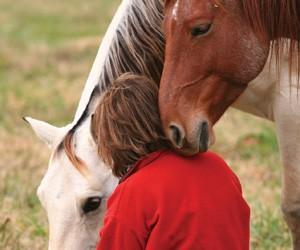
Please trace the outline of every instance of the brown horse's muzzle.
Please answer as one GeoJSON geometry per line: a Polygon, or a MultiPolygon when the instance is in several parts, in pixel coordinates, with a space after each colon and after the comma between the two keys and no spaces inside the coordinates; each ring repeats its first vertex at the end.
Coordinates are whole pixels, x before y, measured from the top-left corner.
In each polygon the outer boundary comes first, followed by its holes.
{"type": "Polygon", "coordinates": [[[167,130],[167,135],[176,151],[184,155],[193,155],[199,152],[206,152],[211,144],[214,142],[214,134],[211,127],[206,119],[202,119],[197,122],[198,124],[191,132],[185,129],[181,125],[174,123],[171,124],[167,130]]]}
{"type": "Polygon", "coordinates": [[[215,76],[210,76],[188,85],[175,85],[179,83],[175,82],[168,84],[170,82],[165,82],[163,77],[160,87],[159,98],[160,113],[165,133],[172,143],[175,150],[184,155],[193,155],[202,152],[206,152],[210,146],[214,143],[215,139],[213,130],[213,126],[223,114],[225,111],[237,98],[245,89],[248,85],[242,85],[231,83],[215,76]]]}

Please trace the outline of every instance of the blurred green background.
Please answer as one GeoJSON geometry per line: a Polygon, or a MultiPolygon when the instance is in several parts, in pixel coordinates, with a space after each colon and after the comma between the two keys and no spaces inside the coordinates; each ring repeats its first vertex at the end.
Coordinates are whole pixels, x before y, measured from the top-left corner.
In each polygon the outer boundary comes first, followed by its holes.
{"type": "MultiPolygon", "coordinates": [[[[33,134],[29,127],[21,120],[22,116],[30,116],[47,121],[56,125],[65,125],[72,121],[84,84],[90,70],[102,37],[118,5],[121,0],[91,0],[87,1],[71,0],[20,0],[16,1],[0,0],[0,250],[28,249],[35,250],[47,248],[47,217],[36,196],[36,189],[47,167],[50,151],[33,134]]],[[[217,142],[213,149],[221,154],[237,173],[241,180],[246,197],[252,209],[251,241],[252,249],[290,249],[290,238],[280,210],[281,164],[273,124],[235,110],[229,110],[216,127],[217,142]]]]}

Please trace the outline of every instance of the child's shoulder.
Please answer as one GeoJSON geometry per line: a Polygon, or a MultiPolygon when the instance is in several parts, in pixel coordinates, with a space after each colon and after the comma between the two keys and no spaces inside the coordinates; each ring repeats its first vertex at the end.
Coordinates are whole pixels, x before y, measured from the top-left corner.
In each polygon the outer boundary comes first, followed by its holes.
{"type": "Polygon", "coordinates": [[[117,189],[117,192],[120,196],[122,192],[123,199],[134,200],[142,200],[149,204],[157,202],[157,197],[168,195],[171,193],[181,195],[185,194],[186,195],[195,190],[205,196],[207,190],[213,190],[216,185],[231,187],[240,193],[242,191],[238,178],[221,157],[212,152],[200,154],[190,157],[185,157],[178,155],[174,152],[166,151],[150,161],[144,166],[136,171],[122,182],[117,189]]]}
{"type": "Polygon", "coordinates": [[[146,183],[151,183],[155,182],[157,185],[161,182],[165,182],[167,180],[179,178],[178,179],[184,178],[188,180],[192,175],[196,175],[200,178],[208,178],[210,177],[206,174],[210,172],[214,174],[218,172],[230,174],[234,174],[233,173],[225,162],[221,157],[216,154],[212,152],[208,152],[200,154],[190,157],[185,157],[177,154],[171,151],[164,151],[164,152],[144,166],[135,172],[124,181],[130,185],[141,185],[145,186],[146,183]]]}
{"type": "Polygon", "coordinates": [[[164,183],[181,183],[181,185],[198,185],[197,183],[201,182],[205,183],[218,181],[221,183],[232,183],[239,192],[242,193],[242,189],[239,178],[221,156],[213,152],[209,151],[205,153],[200,153],[191,157],[187,157],[181,156],[168,150],[165,155],[152,164],[145,168],[144,171],[140,171],[140,178],[146,180],[151,175],[157,178],[160,183],[164,186],[164,183]]]}
{"type": "Polygon", "coordinates": [[[157,159],[157,162],[153,162],[152,166],[156,166],[156,168],[160,167],[160,165],[176,167],[177,166],[181,167],[197,165],[198,166],[208,165],[215,164],[213,165],[227,166],[226,162],[224,161],[222,157],[213,152],[209,151],[204,153],[199,153],[193,156],[182,156],[172,151],[167,151],[161,157],[157,159]]]}

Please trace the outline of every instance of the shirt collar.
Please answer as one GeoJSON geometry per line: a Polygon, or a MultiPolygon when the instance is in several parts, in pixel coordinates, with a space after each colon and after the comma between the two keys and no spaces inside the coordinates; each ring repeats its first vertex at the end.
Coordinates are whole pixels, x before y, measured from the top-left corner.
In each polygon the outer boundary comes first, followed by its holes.
{"type": "Polygon", "coordinates": [[[166,150],[160,150],[151,153],[141,158],[135,163],[133,167],[131,167],[125,175],[120,179],[119,184],[123,182],[132,175],[139,170],[143,168],[158,158],[163,154],[166,153],[166,150]]]}

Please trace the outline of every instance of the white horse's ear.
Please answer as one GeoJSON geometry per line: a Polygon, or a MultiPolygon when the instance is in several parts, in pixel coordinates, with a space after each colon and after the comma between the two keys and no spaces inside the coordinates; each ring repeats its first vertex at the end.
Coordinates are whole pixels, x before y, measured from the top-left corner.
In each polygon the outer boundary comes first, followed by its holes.
{"type": "Polygon", "coordinates": [[[53,126],[45,122],[41,121],[28,117],[23,117],[24,121],[28,122],[34,131],[37,136],[51,148],[53,145],[55,139],[59,133],[60,129],[60,128],[53,126]]]}

